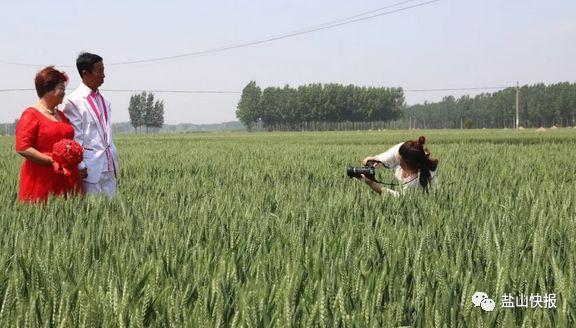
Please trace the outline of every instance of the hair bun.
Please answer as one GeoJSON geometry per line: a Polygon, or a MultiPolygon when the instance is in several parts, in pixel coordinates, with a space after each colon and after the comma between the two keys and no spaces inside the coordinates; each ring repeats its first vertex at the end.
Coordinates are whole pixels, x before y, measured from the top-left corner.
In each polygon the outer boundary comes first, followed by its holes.
{"type": "Polygon", "coordinates": [[[425,143],[426,138],[424,136],[420,136],[418,139],[418,144],[420,145],[424,145],[425,143]]]}

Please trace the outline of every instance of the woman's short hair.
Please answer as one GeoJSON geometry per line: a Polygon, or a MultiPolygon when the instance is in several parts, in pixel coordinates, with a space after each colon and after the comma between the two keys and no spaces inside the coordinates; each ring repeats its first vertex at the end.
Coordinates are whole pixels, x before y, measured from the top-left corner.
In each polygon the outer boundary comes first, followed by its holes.
{"type": "Polygon", "coordinates": [[[104,61],[102,57],[98,55],[86,52],[81,52],[83,53],[80,53],[76,61],[76,66],[81,78],[83,77],[81,73],[85,70],[89,72],[92,72],[94,65],[98,62],[104,61]]]}
{"type": "Polygon", "coordinates": [[[43,97],[47,93],[55,89],[58,84],[67,82],[68,78],[65,73],[55,69],[54,66],[49,66],[37,72],[35,79],[35,86],[38,97],[43,97]]]}

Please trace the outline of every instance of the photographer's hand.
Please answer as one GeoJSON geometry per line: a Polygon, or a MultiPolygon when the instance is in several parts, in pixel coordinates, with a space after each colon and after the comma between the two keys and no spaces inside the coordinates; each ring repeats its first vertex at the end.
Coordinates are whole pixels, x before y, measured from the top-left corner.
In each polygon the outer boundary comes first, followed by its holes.
{"type": "Polygon", "coordinates": [[[383,164],[378,158],[374,157],[366,157],[363,161],[363,165],[366,166],[370,166],[374,168],[383,168],[384,166],[383,164]],[[369,165],[370,163],[368,162],[372,162],[371,165],[369,165]]]}
{"type": "Polygon", "coordinates": [[[367,166],[368,161],[377,161],[379,160],[375,157],[373,157],[369,156],[369,157],[364,158],[362,162],[364,166],[367,166]]]}
{"type": "Polygon", "coordinates": [[[367,178],[365,175],[361,174],[361,180],[365,182],[372,190],[380,194],[382,193],[382,186],[374,181],[367,178]]]}

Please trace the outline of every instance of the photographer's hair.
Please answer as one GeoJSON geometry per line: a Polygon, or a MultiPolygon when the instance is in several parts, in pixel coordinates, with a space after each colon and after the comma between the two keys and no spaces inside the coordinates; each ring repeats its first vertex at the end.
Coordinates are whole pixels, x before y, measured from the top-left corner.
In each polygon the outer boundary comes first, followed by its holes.
{"type": "Polygon", "coordinates": [[[35,86],[38,97],[41,98],[47,93],[55,89],[58,84],[67,82],[68,78],[65,73],[55,69],[54,66],[49,66],[44,68],[37,73],[35,77],[35,86]]]}
{"type": "Polygon", "coordinates": [[[81,78],[83,78],[82,73],[85,70],[91,72],[93,71],[94,65],[98,62],[104,61],[103,60],[103,58],[98,55],[86,52],[81,52],[76,61],[76,66],[81,78]]]}
{"type": "Polygon", "coordinates": [[[419,182],[426,192],[428,190],[428,185],[431,179],[430,171],[435,171],[438,164],[438,159],[430,159],[428,149],[424,148],[425,140],[426,140],[424,136],[420,136],[418,140],[416,141],[411,140],[406,142],[400,147],[399,152],[400,155],[409,166],[419,171],[419,182]]]}

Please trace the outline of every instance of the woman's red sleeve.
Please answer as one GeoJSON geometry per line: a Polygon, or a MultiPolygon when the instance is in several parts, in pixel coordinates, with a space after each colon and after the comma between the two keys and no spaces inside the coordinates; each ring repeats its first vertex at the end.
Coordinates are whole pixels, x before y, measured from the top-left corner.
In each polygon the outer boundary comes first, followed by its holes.
{"type": "Polygon", "coordinates": [[[38,133],[39,122],[35,116],[30,110],[26,110],[22,115],[20,119],[17,124],[16,131],[16,141],[15,145],[16,151],[22,151],[35,146],[38,133]]]}

